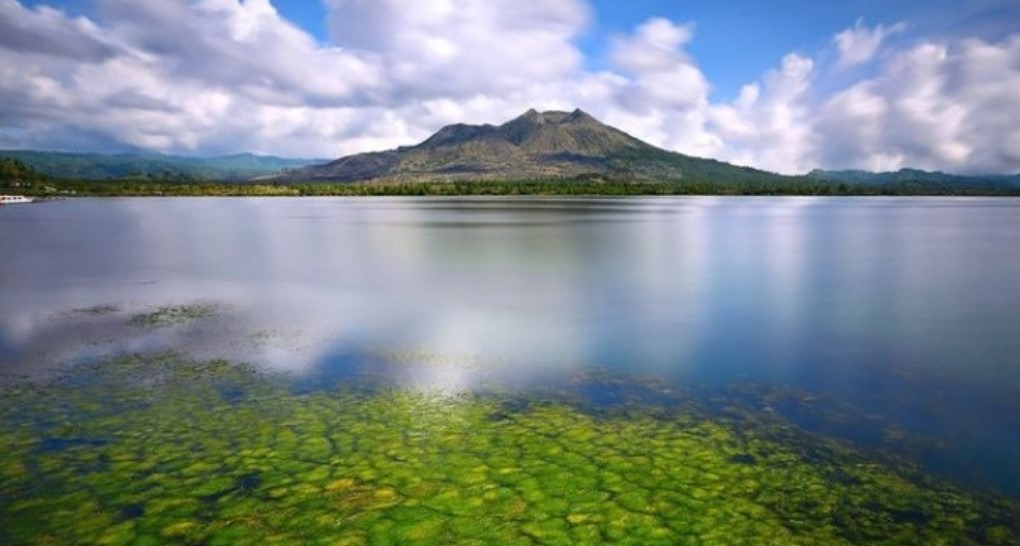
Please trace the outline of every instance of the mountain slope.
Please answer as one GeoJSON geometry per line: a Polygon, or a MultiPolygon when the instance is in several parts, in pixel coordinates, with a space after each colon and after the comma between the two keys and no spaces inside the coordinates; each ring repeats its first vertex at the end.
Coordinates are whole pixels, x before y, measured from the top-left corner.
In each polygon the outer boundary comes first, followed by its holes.
{"type": "Polygon", "coordinates": [[[810,172],[807,176],[813,179],[854,184],[862,184],[883,186],[897,184],[925,184],[935,186],[962,188],[970,187],[979,188],[999,188],[1020,187],[1020,174],[1012,175],[957,175],[934,171],[904,168],[894,172],[874,172],[858,170],[825,170],[817,169],[810,172]]]}
{"type": "Polygon", "coordinates": [[[317,159],[293,159],[256,155],[248,153],[204,158],[154,154],[93,154],[52,152],[21,150],[0,150],[0,157],[19,161],[47,176],[62,179],[100,180],[104,179],[137,178],[211,180],[244,180],[259,176],[268,175],[321,162],[317,159]]]}
{"type": "Polygon", "coordinates": [[[45,179],[43,175],[31,167],[14,158],[0,157],[0,182],[17,184],[20,183],[41,181],[45,179]]]}
{"type": "Polygon", "coordinates": [[[566,112],[530,110],[521,116],[498,126],[457,124],[445,127],[418,145],[382,152],[373,152],[343,157],[329,163],[298,169],[277,177],[282,180],[299,181],[376,181],[399,182],[473,180],[513,180],[586,177],[620,180],[686,180],[736,182],[774,182],[788,179],[772,173],[684,155],[659,149],[615,128],[605,125],[583,111],[566,112]]]}

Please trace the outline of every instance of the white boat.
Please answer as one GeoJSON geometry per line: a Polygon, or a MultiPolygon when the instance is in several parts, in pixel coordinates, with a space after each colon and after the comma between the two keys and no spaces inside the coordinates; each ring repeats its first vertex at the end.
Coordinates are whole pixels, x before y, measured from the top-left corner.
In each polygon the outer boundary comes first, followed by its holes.
{"type": "Polygon", "coordinates": [[[27,197],[19,195],[0,195],[0,205],[30,203],[34,201],[34,199],[27,197]]]}

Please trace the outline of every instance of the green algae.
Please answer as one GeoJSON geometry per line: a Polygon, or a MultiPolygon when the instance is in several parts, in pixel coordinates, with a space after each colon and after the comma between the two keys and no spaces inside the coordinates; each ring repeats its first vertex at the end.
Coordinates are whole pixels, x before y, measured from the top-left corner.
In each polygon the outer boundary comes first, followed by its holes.
{"type": "Polygon", "coordinates": [[[114,314],[120,312],[120,308],[118,306],[110,304],[101,304],[87,307],[77,308],[70,311],[69,314],[74,315],[99,316],[114,314]]]}
{"type": "Polygon", "coordinates": [[[149,327],[163,327],[189,323],[196,320],[213,316],[220,311],[220,306],[216,304],[202,303],[194,303],[192,304],[164,306],[134,315],[130,318],[130,322],[135,325],[149,327]]]}
{"type": "Polygon", "coordinates": [[[917,474],[916,469],[877,462],[841,443],[807,434],[774,419],[720,418],[686,404],[670,409],[628,404],[610,411],[592,411],[566,398],[527,399],[499,393],[447,395],[390,388],[344,389],[298,394],[244,366],[221,362],[190,362],[171,355],[123,357],[84,368],[75,380],[7,389],[0,398],[0,544],[321,544],[325,545],[450,544],[688,544],[693,545],[1018,544],[1020,507],[1007,500],[968,493],[917,474]]]}

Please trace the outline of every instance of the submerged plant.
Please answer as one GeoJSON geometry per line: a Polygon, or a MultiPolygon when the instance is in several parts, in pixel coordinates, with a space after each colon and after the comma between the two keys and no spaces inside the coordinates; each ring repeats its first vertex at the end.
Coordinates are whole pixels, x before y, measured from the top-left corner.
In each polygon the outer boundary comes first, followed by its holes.
{"type": "Polygon", "coordinates": [[[212,316],[218,312],[219,306],[212,304],[197,303],[197,304],[163,306],[156,309],[134,315],[130,319],[132,324],[149,327],[161,327],[187,323],[195,320],[212,316]]]}
{"type": "Polygon", "coordinates": [[[190,362],[164,354],[157,359],[127,356],[82,370],[75,380],[10,388],[0,395],[0,544],[260,544],[387,545],[420,544],[606,544],[665,545],[1018,544],[1020,508],[1008,500],[967,494],[949,485],[920,477],[911,469],[879,465],[841,443],[800,433],[776,421],[739,422],[712,417],[687,404],[666,408],[627,403],[614,411],[592,411],[567,397],[533,397],[522,394],[464,394],[455,396],[382,387],[299,393],[244,366],[223,362],[190,362]]]}
{"type": "Polygon", "coordinates": [[[110,304],[101,304],[97,305],[73,309],[69,313],[73,315],[100,316],[112,314],[119,312],[121,310],[118,306],[110,304]]]}

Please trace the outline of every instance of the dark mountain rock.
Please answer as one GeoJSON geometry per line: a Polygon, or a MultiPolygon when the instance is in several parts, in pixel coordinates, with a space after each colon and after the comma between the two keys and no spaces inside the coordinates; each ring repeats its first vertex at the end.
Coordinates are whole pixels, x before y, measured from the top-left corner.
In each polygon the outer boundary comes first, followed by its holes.
{"type": "MultiPolygon", "coordinates": [[[[326,169],[337,174],[334,179],[341,181],[354,181],[374,178],[379,172],[387,172],[400,162],[400,154],[396,151],[385,151],[359,154],[343,157],[324,165],[309,167],[316,169],[326,169]]],[[[298,170],[294,172],[295,177],[302,170],[298,170]]]]}

